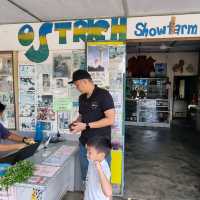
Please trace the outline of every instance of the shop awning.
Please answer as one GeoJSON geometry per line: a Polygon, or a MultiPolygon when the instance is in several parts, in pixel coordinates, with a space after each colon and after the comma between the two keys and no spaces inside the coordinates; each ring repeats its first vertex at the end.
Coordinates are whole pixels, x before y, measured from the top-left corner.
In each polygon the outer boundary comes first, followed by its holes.
{"type": "Polygon", "coordinates": [[[30,22],[39,22],[59,20],[65,20],[83,18],[100,18],[116,16],[137,16],[160,15],[175,14],[196,13],[200,13],[200,1],[198,0],[182,1],[184,0],[167,0],[169,1],[161,0],[97,0],[0,0],[0,24],[21,23],[30,22]]]}

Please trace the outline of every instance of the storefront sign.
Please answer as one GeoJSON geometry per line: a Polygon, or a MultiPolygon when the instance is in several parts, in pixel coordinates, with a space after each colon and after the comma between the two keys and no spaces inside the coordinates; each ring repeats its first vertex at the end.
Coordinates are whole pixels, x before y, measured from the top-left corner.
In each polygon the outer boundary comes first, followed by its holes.
{"type": "Polygon", "coordinates": [[[200,32],[199,27],[200,27],[200,23],[198,19],[200,18],[200,15],[179,15],[175,16],[159,16],[147,17],[133,18],[129,18],[127,21],[127,39],[133,39],[154,38],[165,38],[184,37],[195,37],[200,36],[200,32]]]}
{"type": "Polygon", "coordinates": [[[127,18],[125,17],[116,17],[109,19],[83,19],[71,21],[53,22],[38,23],[5,25],[0,25],[0,36],[2,39],[0,47],[0,51],[23,51],[26,59],[35,63],[40,63],[47,61],[50,51],[72,49],[85,49],[85,41],[124,41],[127,39],[163,38],[200,37],[200,14],[192,14],[190,15],[162,16],[138,17],[127,18]]]}
{"type": "Polygon", "coordinates": [[[20,45],[28,47],[25,53],[25,55],[29,60],[33,62],[40,63],[44,61],[48,58],[49,54],[49,43],[55,43],[54,47],[58,45],[63,47],[69,45],[69,46],[73,43],[77,43],[89,41],[105,41],[109,40],[114,41],[122,41],[126,39],[126,26],[127,20],[124,16],[120,18],[104,19],[93,19],[72,21],[56,22],[51,22],[43,23],[38,27],[34,27],[34,24],[27,24],[23,25],[19,28],[18,35],[18,40],[20,45]],[[49,39],[52,35],[55,36],[53,40],[49,39]]]}

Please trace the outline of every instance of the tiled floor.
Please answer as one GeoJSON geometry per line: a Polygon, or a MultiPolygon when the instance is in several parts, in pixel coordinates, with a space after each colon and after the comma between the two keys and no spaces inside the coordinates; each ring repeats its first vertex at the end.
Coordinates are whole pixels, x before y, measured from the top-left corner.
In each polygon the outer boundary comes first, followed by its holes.
{"type": "MultiPolygon", "coordinates": [[[[194,131],[185,122],[184,127],[174,126],[170,129],[148,128],[127,127],[126,134],[126,140],[125,183],[125,193],[123,199],[130,197],[137,200],[200,200],[200,134],[194,131]]],[[[63,200],[80,200],[80,193],[68,193],[63,200]]],[[[114,198],[114,200],[119,200],[119,198],[114,198]]]]}

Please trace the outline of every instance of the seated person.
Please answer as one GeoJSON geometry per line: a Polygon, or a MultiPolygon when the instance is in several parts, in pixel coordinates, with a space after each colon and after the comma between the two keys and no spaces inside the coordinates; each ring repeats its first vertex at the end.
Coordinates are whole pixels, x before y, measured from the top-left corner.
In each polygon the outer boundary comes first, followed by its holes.
{"type": "Polygon", "coordinates": [[[31,138],[21,137],[23,136],[17,135],[17,134],[10,131],[5,127],[4,126],[2,122],[3,114],[3,113],[5,109],[7,107],[0,102],[0,140],[3,139],[7,139],[12,141],[19,142],[15,144],[0,144],[0,152],[6,152],[18,150],[23,148],[28,144],[33,144],[34,142],[35,141],[31,138]]]}

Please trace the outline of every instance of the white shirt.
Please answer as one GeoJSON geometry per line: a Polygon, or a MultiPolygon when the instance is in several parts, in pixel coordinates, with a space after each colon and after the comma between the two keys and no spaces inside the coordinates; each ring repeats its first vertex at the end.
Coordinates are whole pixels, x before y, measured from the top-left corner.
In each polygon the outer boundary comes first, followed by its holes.
{"type": "MultiPolygon", "coordinates": [[[[102,190],[100,180],[97,169],[96,168],[95,164],[93,161],[89,161],[88,171],[87,173],[86,184],[86,188],[84,198],[84,200],[109,200],[109,198],[104,195],[102,190]]],[[[101,162],[101,166],[104,174],[107,178],[109,180],[110,180],[111,174],[109,166],[106,160],[104,160],[101,162]]]]}

